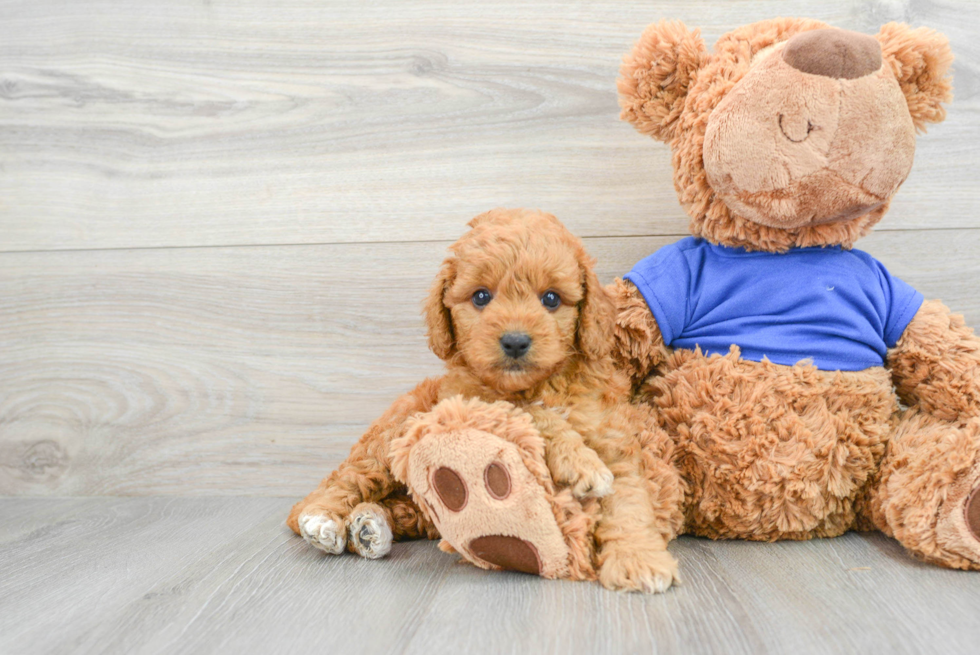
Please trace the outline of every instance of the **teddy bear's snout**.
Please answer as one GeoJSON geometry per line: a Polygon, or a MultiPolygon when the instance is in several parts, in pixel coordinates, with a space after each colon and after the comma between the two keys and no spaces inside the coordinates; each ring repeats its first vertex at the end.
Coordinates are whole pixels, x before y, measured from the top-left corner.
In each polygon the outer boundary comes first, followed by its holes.
{"type": "Polygon", "coordinates": [[[879,42],[872,36],[846,30],[831,28],[807,31],[796,35],[787,42],[782,52],[783,60],[795,69],[805,73],[839,79],[855,79],[878,71],[882,63],[882,52],[879,42]]]}

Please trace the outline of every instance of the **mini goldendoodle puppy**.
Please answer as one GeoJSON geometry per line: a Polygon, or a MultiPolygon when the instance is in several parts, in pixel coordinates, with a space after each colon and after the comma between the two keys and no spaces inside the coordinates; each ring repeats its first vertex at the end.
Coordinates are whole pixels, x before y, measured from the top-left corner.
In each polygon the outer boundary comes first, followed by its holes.
{"type": "Polygon", "coordinates": [[[406,419],[452,396],[511,403],[527,412],[546,442],[545,460],[556,483],[570,487],[575,496],[601,498],[601,513],[595,532],[599,581],[608,588],[651,592],[666,590],[677,577],[677,564],[665,549],[681,525],[682,482],[670,462],[672,443],[645,408],[631,405],[628,378],[614,368],[610,354],[614,313],[611,299],[602,287],[580,242],[549,214],[523,210],[493,210],[470,221],[471,230],[450,248],[453,255],[445,260],[425,306],[430,348],[447,363],[446,375],[427,380],[398,400],[355,444],[347,460],[291,511],[287,524],[315,547],[336,555],[346,547],[370,559],[386,555],[393,539],[438,535],[390,472],[389,443],[406,432],[406,419]]]}

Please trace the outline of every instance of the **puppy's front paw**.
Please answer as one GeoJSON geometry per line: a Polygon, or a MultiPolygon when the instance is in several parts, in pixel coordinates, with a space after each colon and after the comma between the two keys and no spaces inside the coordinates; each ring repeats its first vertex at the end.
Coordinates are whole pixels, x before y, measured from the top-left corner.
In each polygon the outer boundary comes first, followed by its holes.
{"type": "Polygon", "coordinates": [[[309,514],[302,514],[299,518],[300,535],[311,545],[329,554],[337,555],[344,551],[346,540],[346,531],[343,519],[329,515],[313,513],[309,514]]]}
{"type": "Polygon", "coordinates": [[[553,477],[559,482],[570,486],[573,495],[578,498],[594,497],[599,498],[612,494],[614,476],[594,451],[586,447],[572,452],[567,457],[555,457],[551,463],[553,477]]]}
{"type": "Polygon", "coordinates": [[[377,559],[385,556],[390,552],[393,539],[393,534],[386,517],[381,507],[372,503],[364,503],[354,508],[349,518],[348,539],[352,549],[361,556],[370,559],[377,559]]]}
{"type": "Polygon", "coordinates": [[[613,473],[600,461],[597,466],[586,473],[583,473],[578,482],[572,486],[572,492],[575,497],[582,498],[589,497],[602,498],[612,493],[614,477],[613,473]]]}
{"type": "Polygon", "coordinates": [[[628,546],[622,546],[602,552],[599,574],[599,581],[607,589],[621,591],[634,591],[644,593],[663,593],[675,582],[679,582],[677,561],[666,551],[646,549],[630,550],[628,546]]]}

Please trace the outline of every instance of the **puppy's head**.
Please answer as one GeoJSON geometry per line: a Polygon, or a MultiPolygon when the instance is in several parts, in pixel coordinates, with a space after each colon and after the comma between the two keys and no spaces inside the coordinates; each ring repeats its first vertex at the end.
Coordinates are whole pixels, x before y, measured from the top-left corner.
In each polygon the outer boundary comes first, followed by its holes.
{"type": "Polygon", "coordinates": [[[535,211],[495,209],[470,221],[471,230],[450,248],[452,255],[445,260],[424,306],[430,347],[437,356],[454,364],[466,365],[485,385],[510,393],[526,389],[561,371],[572,358],[599,359],[608,355],[613,317],[613,304],[593,272],[593,262],[577,239],[553,216],[535,211]]]}

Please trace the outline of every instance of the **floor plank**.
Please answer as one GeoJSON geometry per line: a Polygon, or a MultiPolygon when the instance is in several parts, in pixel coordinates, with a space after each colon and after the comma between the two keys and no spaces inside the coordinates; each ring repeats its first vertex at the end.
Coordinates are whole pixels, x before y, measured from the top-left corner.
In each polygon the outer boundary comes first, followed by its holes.
{"type": "MultiPolygon", "coordinates": [[[[369,422],[425,375],[437,374],[442,366],[426,348],[419,308],[448,243],[393,244],[0,254],[0,494],[106,495],[191,494],[293,495],[303,493],[340,461],[369,422]]],[[[980,229],[921,232],[887,232],[871,236],[860,244],[929,297],[941,297],[973,325],[980,324],[980,229]]],[[[606,281],[674,238],[606,238],[585,240],[606,281]]]]}
{"type": "Polygon", "coordinates": [[[659,597],[611,593],[594,584],[547,581],[518,574],[486,572],[460,563],[428,542],[399,543],[385,561],[366,561],[351,555],[330,558],[310,549],[281,525],[292,498],[154,498],[98,499],[0,499],[0,653],[125,653],[298,652],[307,650],[368,653],[530,652],[549,653],[847,653],[972,653],[980,634],[974,611],[980,601],[978,574],[944,570],[911,561],[894,541],[877,534],[850,534],[838,539],[768,544],[680,539],[670,547],[681,563],[684,584],[659,597]],[[48,523],[43,530],[21,531],[25,515],[36,514],[48,523]]]}
{"type": "Polygon", "coordinates": [[[769,0],[671,0],[527,3],[516,0],[474,3],[386,0],[368,3],[314,0],[182,1],[159,4],[151,10],[134,1],[8,0],[0,4],[0,153],[0,250],[30,250],[435,240],[453,239],[462,220],[494,206],[539,206],[559,215],[582,236],[675,235],[686,231],[686,219],[674,196],[668,151],[619,120],[615,86],[620,61],[647,24],[668,16],[701,27],[709,44],[735,26],[778,15],[804,15],[873,34],[889,19],[931,26],[949,35],[955,55],[956,97],[946,122],[920,137],[915,169],[894,202],[886,224],[892,229],[975,227],[980,203],[973,184],[980,150],[980,49],[974,36],[980,5],[971,1],[769,0]]]}

